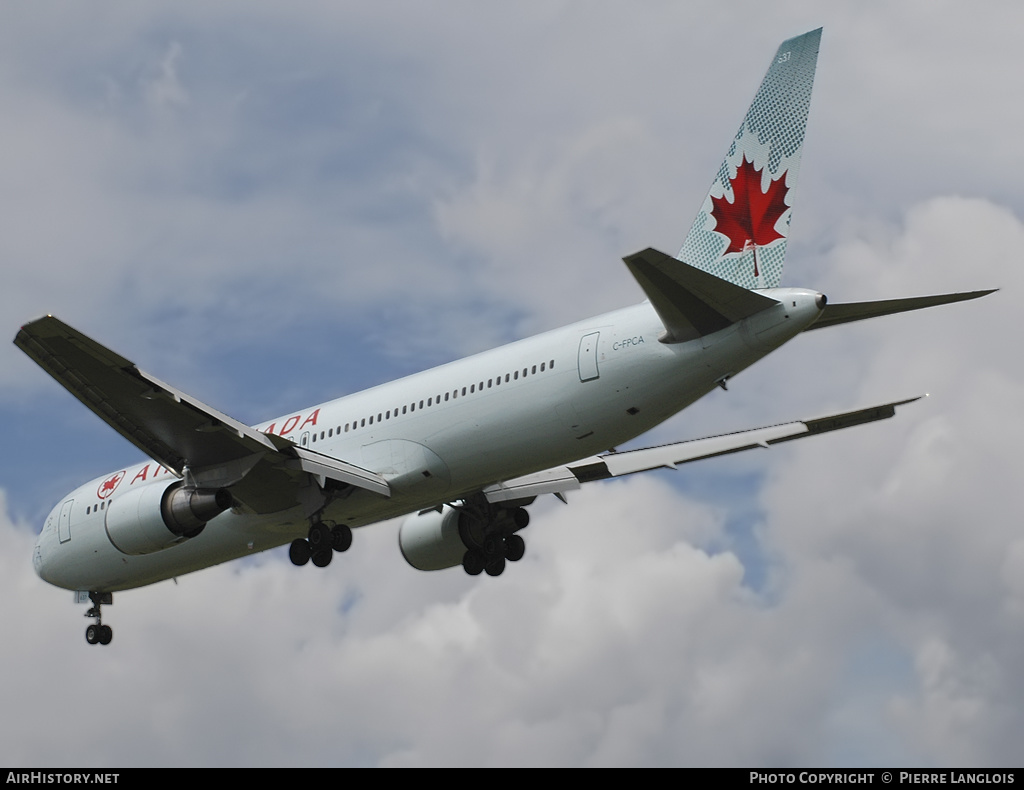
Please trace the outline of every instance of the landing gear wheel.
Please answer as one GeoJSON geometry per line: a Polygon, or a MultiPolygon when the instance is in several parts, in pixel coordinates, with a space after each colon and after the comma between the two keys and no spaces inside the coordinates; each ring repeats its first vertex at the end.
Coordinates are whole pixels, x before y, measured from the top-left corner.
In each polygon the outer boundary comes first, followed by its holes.
{"type": "Polygon", "coordinates": [[[311,550],[308,541],[304,539],[297,539],[292,541],[289,550],[289,556],[292,563],[297,566],[305,565],[310,560],[311,554],[311,550]]]}
{"type": "Polygon", "coordinates": [[[504,557],[498,556],[488,561],[485,566],[485,570],[488,575],[494,577],[501,575],[505,568],[506,563],[504,557]]]}
{"type": "Polygon", "coordinates": [[[517,534],[513,534],[506,539],[505,554],[505,558],[511,562],[515,562],[519,560],[524,556],[525,550],[525,542],[523,538],[517,534]]]}
{"type": "Polygon", "coordinates": [[[529,525],[530,521],[529,513],[523,508],[521,507],[514,510],[511,515],[514,523],[517,529],[523,529],[529,525]]]}
{"type": "MultiPolygon", "coordinates": [[[[505,571],[508,562],[516,562],[522,559],[525,553],[525,540],[516,533],[530,523],[529,513],[522,507],[510,507],[490,503],[481,495],[475,495],[459,503],[450,503],[446,506],[456,513],[458,536],[465,548],[462,558],[463,569],[470,575],[477,575],[484,572],[491,576],[499,576],[505,571]]],[[[452,523],[447,520],[446,511],[442,509],[442,525],[449,529],[452,523]]]]}
{"type": "Polygon", "coordinates": [[[315,566],[320,567],[325,567],[330,564],[333,556],[333,549],[329,548],[322,549],[312,554],[312,561],[315,566]]]}
{"type": "Polygon", "coordinates": [[[352,543],[352,531],[347,525],[341,524],[332,528],[331,533],[331,542],[333,550],[339,552],[344,552],[348,550],[352,543]]]}
{"type": "Polygon", "coordinates": [[[316,522],[311,525],[308,534],[308,541],[312,555],[315,557],[324,548],[330,549],[332,542],[332,536],[330,527],[326,524],[322,522],[316,522]]]}
{"type": "Polygon", "coordinates": [[[113,598],[111,593],[89,591],[89,598],[94,605],[84,615],[89,618],[94,618],[95,622],[86,627],[86,640],[89,645],[99,644],[108,645],[112,639],[112,630],[110,626],[103,625],[101,609],[103,604],[113,604],[113,598]]]}
{"type": "Polygon", "coordinates": [[[503,542],[499,534],[490,533],[484,537],[481,548],[484,556],[488,562],[498,557],[503,557],[504,551],[503,542]]]}
{"type": "Polygon", "coordinates": [[[465,571],[468,575],[475,576],[483,572],[485,565],[485,561],[483,556],[480,551],[473,549],[468,549],[463,556],[462,564],[465,571]]]}

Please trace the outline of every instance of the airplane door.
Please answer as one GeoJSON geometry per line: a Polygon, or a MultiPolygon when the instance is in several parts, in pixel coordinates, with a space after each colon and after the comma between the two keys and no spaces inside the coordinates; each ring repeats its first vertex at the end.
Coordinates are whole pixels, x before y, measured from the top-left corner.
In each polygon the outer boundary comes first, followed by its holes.
{"type": "Polygon", "coordinates": [[[71,511],[74,499],[68,499],[62,506],[58,523],[58,534],[60,543],[68,542],[71,538],[70,529],[70,521],[71,511]]]}
{"type": "Polygon", "coordinates": [[[580,381],[585,382],[599,378],[598,359],[598,349],[599,331],[585,335],[581,340],[578,353],[578,368],[580,381]]]}

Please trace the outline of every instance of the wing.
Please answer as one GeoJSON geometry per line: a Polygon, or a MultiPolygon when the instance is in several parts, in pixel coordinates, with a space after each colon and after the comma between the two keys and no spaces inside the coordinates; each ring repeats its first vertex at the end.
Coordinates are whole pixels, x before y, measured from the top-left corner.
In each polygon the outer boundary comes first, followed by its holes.
{"type": "Polygon", "coordinates": [[[909,399],[815,419],[800,421],[665,445],[622,452],[612,452],[587,458],[565,465],[492,485],[482,491],[490,503],[524,499],[550,493],[559,494],[579,488],[584,483],[661,468],[676,468],[679,464],[760,447],[767,448],[772,445],[893,417],[896,407],[919,400],[921,396],[909,399]]]}
{"type": "Polygon", "coordinates": [[[390,496],[389,486],[381,476],[359,467],[297,446],[287,439],[257,431],[139,370],[133,363],[50,315],[22,326],[13,342],[99,417],[147,455],[195,485],[212,488],[232,486],[232,495],[258,513],[274,512],[295,503],[295,487],[307,483],[310,474],[323,485],[329,480],[390,496]]]}

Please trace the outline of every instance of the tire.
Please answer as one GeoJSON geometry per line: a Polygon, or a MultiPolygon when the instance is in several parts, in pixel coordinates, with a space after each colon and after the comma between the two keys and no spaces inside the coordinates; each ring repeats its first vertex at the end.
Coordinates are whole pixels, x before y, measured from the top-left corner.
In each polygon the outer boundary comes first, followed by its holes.
{"type": "Polygon", "coordinates": [[[506,539],[505,554],[506,559],[512,562],[516,562],[524,556],[525,550],[525,542],[523,538],[517,534],[513,534],[506,539]]]}
{"type": "Polygon", "coordinates": [[[489,561],[497,557],[503,556],[504,547],[503,542],[500,536],[491,532],[483,538],[481,549],[485,558],[489,561]]]}
{"type": "Polygon", "coordinates": [[[517,529],[522,529],[528,526],[530,522],[530,517],[528,511],[520,507],[512,511],[512,519],[517,529]]]}
{"type": "Polygon", "coordinates": [[[477,550],[466,550],[463,559],[462,564],[466,573],[471,576],[476,576],[483,572],[485,565],[484,556],[477,550]]]}
{"type": "Polygon", "coordinates": [[[297,566],[303,566],[308,562],[311,556],[311,550],[308,541],[301,539],[296,539],[291,544],[289,550],[289,556],[292,563],[297,566]]]}
{"type": "Polygon", "coordinates": [[[329,547],[312,554],[312,560],[313,564],[318,567],[325,567],[330,564],[333,557],[333,550],[329,547]]]}
{"type": "Polygon", "coordinates": [[[488,575],[494,577],[501,575],[505,569],[506,562],[504,557],[500,556],[489,560],[485,566],[485,570],[488,575]]]}
{"type": "Polygon", "coordinates": [[[332,540],[331,530],[323,522],[318,522],[310,527],[308,534],[308,541],[314,558],[322,548],[330,548],[332,540]]]}
{"type": "Polygon", "coordinates": [[[351,529],[346,525],[336,525],[331,532],[331,541],[333,550],[339,552],[345,552],[351,547],[353,538],[351,529]]]}

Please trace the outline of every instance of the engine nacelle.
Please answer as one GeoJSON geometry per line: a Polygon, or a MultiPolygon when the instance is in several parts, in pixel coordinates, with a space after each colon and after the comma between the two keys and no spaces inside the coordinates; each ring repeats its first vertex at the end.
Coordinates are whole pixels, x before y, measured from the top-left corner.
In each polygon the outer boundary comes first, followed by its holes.
{"type": "Polygon", "coordinates": [[[445,506],[441,512],[433,511],[408,516],[402,523],[399,533],[399,546],[406,561],[412,566],[420,570],[439,570],[456,566],[461,564],[466,548],[459,534],[459,522],[460,512],[445,506]]]}
{"type": "Polygon", "coordinates": [[[487,541],[499,541],[526,527],[530,521],[528,512],[523,507],[490,509],[485,515],[468,513],[445,506],[440,512],[433,510],[408,516],[402,523],[399,533],[399,543],[403,556],[410,565],[420,570],[439,570],[461,565],[468,546],[488,552],[487,541]]]}
{"type": "Polygon", "coordinates": [[[167,549],[199,534],[209,520],[231,507],[233,500],[227,489],[209,490],[185,489],[180,481],[169,486],[149,485],[128,492],[112,499],[106,510],[105,528],[110,542],[122,553],[130,555],[144,555],[167,549]]]}

